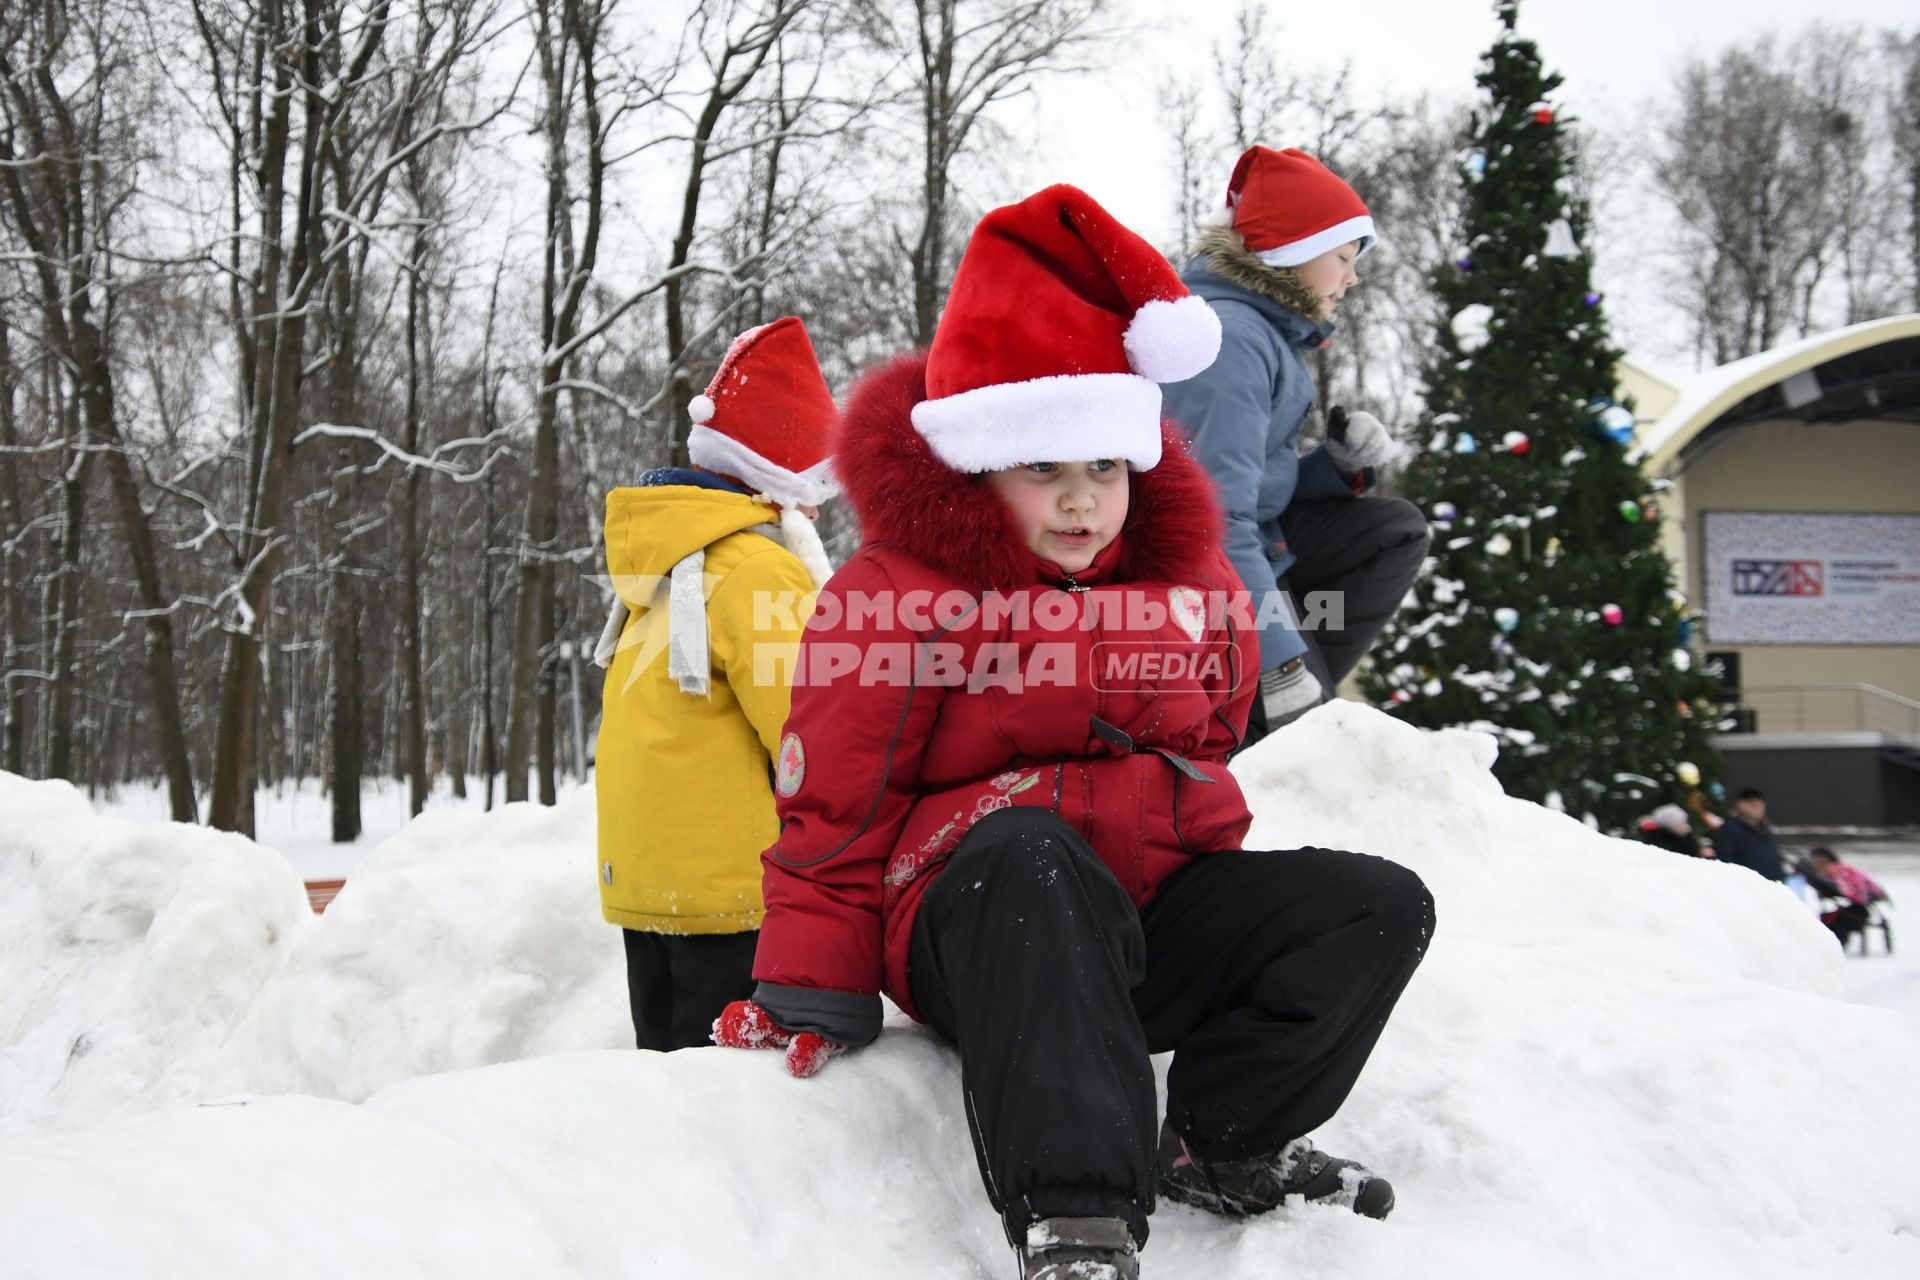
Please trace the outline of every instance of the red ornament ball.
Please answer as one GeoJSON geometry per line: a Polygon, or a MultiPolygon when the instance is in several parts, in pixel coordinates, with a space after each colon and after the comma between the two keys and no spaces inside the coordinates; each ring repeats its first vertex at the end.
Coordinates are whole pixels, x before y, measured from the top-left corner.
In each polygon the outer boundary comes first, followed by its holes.
{"type": "Polygon", "coordinates": [[[1554,121],[1555,115],[1554,110],[1543,102],[1536,103],[1532,109],[1533,118],[1536,123],[1542,125],[1550,124],[1554,121]]]}

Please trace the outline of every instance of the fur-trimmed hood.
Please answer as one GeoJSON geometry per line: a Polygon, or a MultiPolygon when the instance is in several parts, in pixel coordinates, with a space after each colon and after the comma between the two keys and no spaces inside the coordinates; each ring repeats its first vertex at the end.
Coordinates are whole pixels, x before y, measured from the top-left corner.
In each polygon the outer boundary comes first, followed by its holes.
{"type": "MultiPolygon", "coordinates": [[[[911,408],[926,398],[926,356],[918,353],[895,358],[867,373],[852,389],[834,441],[834,469],[868,545],[891,547],[972,591],[1008,591],[1052,576],[1018,535],[1000,498],[976,477],[951,469],[938,459],[912,425],[911,408]]],[[[1212,483],[1191,452],[1185,434],[1170,421],[1162,421],[1162,461],[1151,470],[1131,472],[1129,513],[1114,547],[1101,557],[1105,580],[1190,580],[1200,577],[1219,546],[1221,518],[1212,483]]],[[[1036,442],[1036,460],[1046,460],[1044,442],[1036,442]]]]}
{"type": "Polygon", "coordinates": [[[1330,328],[1326,301],[1304,285],[1292,269],[1270,265],[1246,248],[1240,236],[1230,226],[1215,224],[1203,229],[1195,242],[1193,253],[1206,259],[1212,274],[1222,281],[1254,295],[1266,299],[1307,320],[1311,325],[1330,328]]]}

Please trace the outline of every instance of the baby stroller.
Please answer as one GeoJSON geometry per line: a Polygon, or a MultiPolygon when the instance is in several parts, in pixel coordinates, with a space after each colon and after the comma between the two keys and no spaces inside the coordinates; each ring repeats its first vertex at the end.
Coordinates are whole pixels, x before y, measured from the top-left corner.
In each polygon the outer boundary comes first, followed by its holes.
{"type": "Polygon", "coordinates": [[[1820,919],[1836,936],[1845,952],[1855,937],[1859,939],[1861,956],[1867,954],[1869,933],[1876,928],[1882,933],[1885,952],[1891,956],[1893,949],[1889,911],[1892,901],[1881,886],[1865,875],[1834,861],[1831,853],[1823,849],[1817,849],[1798,864],[1798,869],[1819,898],[1820,919]]]}

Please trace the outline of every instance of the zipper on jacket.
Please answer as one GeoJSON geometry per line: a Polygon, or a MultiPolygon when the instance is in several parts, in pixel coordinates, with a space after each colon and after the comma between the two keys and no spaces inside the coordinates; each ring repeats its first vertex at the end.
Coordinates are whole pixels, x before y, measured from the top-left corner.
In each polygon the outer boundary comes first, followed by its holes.
{"type": "Polygon", "coordinates": [[[1065,584],[1064,590],[1070,593],[1084,593],[1090,590],[1089,586],[1079,583],[1073,573],[1063,573],[1065,584]]]}

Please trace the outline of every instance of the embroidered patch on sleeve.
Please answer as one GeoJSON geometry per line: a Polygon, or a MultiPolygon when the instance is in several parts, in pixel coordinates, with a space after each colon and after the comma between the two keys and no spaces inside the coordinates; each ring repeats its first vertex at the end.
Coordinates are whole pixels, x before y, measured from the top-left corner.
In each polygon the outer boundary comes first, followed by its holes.
{"type": "Polygon", "coordinates": [[[1175,587],[1169,590],[1169,603],[1172,620],[1195,643],[1200,642],[1206,633],[1206,607],[1201,593],[1189,587],[1175,587]]]}
{"type": "Polygon", "coordinates": [[[784,798],[790,798],[800,790],[804,780],[806,764],[804,748],[799,735],[789,732],[782,739],[776,764],[775,784],[778,795],[784,798]]]}

